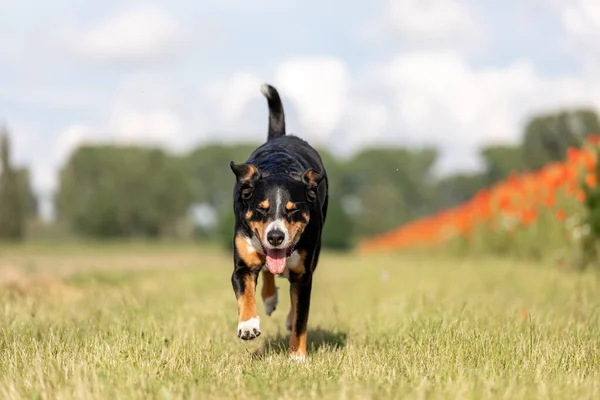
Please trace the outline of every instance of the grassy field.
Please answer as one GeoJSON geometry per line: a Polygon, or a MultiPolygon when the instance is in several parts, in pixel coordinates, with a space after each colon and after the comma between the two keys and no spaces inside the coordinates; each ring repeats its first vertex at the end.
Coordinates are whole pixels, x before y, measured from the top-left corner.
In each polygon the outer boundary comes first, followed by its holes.
{"type": "Polygon", "coordinates": [[[275,398],[413,398],[417,399],[490,398],[548,398],[591,399],[600,397],[600,282],[594,273],[578,274],[563,271],[553,265],[539,265],[490,259],[459,261],[434,257],[390,255],[364,256],[325,254],[317,271],[309,327],[309,359],[303,364],[287,359],[287,334],[284,325],[289,303],[287,281],[279,279],[280,305],[271,318],[266,316],[259,300],[262,335],[253,342],[242,342],[236,338],[236,302],[230,284],[231,256],[206,247],[178,246],[86,246],[0,248],[0,398],[80,399],[275,398]]]}

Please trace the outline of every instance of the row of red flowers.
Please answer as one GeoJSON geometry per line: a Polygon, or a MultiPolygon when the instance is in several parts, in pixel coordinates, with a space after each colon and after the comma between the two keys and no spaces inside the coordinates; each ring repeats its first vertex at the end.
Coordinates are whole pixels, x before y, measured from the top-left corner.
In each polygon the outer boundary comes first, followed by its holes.
{"type": "Polygon", "coordinates": [[[596,153],[592,148],[597,147],[600,142],[600,136],[590,135],[585,146],[578,148],[569,148],[565,162],[554,162],[537,171],[518,174],[514,173],[507,179],[481,191],[467,202],[429,217],[413,221],[393,230],[362,241],[359,245],[359,249],[365,251],[374,251],[388,249],[396,249],[437,244],[456,236],[468,237],[476,227],[485,226],[495,231],[506,220],[515,221],[512,229],[529,226],[536,221],[541,210],[552,210],[558,220],[565,220],[569,215],[557,201],[557,196],[571,198],[579,202],[585,201],[585,193],[580,182],[580,173],[584,171],[584,185],[593,188],[598,184],[595,173],[596,153]]]}

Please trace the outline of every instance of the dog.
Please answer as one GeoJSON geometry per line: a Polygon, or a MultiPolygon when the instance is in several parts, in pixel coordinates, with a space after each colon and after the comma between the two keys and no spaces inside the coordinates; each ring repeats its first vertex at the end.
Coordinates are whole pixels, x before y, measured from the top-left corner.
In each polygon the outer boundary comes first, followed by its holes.
{"type": "Polygon", "coordinates": [[[313,275],[317,266],[321,249],[322,233],[326,217],[328,201],[328,183],[326,171],[319,153],[306,141],[296,136],[286,134],[286,125],[283,105],[278,91],[267,82],[261,86],[261,93],[266,97],[269,112],[267,141],[253,151],[245,163],[236,164],[231,160],[230,167],[236,178],[233,193],[233,209],[235,216],[233,243],[234,268],[231,279],[238,306],[238,322],[237,335],[240,340],[251,340],[261,335],[260,318],[257,313],[255,296],[258,278],[262,270],[263,285],[261,293],[266,313],[269,317],[278,306],[278,289],[275,285],[275,275],[289,279],[291,305],[285,326],[291,333],[289,344],[289,357],[302,360],[307,356],[307,330],[313,275]]]}

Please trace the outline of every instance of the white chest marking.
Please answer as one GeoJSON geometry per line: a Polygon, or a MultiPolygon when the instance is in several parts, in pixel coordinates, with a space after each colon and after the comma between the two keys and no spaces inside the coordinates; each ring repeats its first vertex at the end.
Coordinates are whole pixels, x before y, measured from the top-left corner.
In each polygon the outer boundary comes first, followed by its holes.
{"type": "Polygon", "coordinates": [[[245,240],[247,247],[248,252],[252,253],[256,252],[257,253],[264,254],[262,250],[262,247],[258,238],[254,235],[253,234],[251,238],[246,237],[245,240]]]}

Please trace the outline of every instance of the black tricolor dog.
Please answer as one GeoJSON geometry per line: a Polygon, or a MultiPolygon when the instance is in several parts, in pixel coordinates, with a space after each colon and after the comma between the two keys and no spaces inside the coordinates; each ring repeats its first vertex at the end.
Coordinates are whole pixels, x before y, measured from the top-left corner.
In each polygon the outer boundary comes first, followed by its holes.
{"type": "Polygon", "coordinates": [[[266,312],[269,316],[276,308],[278,299],[274,276],[281,275],[289,279],[291,306],[286,325],[291,334],[289,346],[290,356],[302,358],[306,355],[306,336],[313,274],[317,265],[321,247],[321,235],[326,216],[328,197],[328,185],[325,168],[317,151],[305,141],[292,135],[286,135],[285,117],[282,102],[276,89],[270,85],[265,84],[260,88],[268,103],[269,112],[268,139],[252,153],[246,163],[236,164],[232,161],[230,166],[236,177],[234,192],[234,211],[235,215],[233,288],[238,302],[238,337],[244,340],[251,340],[260,335],[260,319],[257,313],[255,297],[258,276],[262,269],[263,285],[261,292],[266,312]]]}

